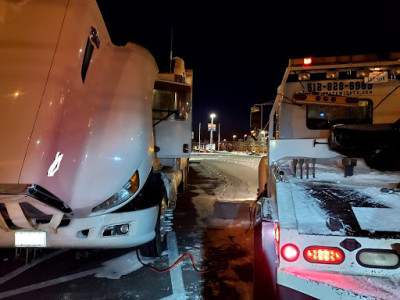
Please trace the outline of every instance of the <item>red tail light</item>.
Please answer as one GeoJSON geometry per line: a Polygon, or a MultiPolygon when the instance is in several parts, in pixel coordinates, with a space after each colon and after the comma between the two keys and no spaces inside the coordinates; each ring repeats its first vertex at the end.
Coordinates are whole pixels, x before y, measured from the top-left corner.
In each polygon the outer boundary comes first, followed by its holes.
{"type": "Polygon", "coordinates": [[[313,246],[306,248],[304,251],[304,256],[307,261],[313,263],[339,264],[343,262],[345,257],[343,251],[338,248],[330,247],[314,246],[313,246]]]}
{"type": "Polygon", "coordinates": [[[297,246],[293,244],[285,244],[281,249],[281,254],[282,258],[289,262],[293,262],[297,260],[299,256],[300,252],[297,246]]]}

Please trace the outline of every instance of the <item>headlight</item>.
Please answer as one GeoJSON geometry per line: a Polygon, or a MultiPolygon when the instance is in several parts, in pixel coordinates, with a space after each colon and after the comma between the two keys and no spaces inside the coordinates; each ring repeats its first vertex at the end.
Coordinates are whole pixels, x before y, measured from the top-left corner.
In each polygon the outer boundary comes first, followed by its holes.
{"type": "Polygon", "coordinates": [[[136,171],[132,177],[130,179],[123,187],[123,188],[116,193],[105,201],[92,209],[92,212],[97,212],[102,210],[106,210],[119,205],[129,200],[131,200],[135,193],[139,187],[139,175],[137,171],[136,171]]]}

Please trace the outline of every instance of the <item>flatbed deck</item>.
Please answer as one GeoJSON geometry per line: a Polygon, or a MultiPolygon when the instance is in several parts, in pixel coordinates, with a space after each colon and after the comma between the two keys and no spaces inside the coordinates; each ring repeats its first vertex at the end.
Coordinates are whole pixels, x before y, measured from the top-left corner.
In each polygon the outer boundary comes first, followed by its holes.
{"type": "Polygon", "coordinates": [[[278,165],[285,175],[291,186],[292,194],[299,234],[312,234],[369,237],[374,238],[400,238],[400,218],[389,216],[400,216],[400,194],[391,191],[390,187],[400,180],[400,172],[380,172],[369,168],[362,160],[358,160],[354,170],[353,176],[344,177],[344,168],[341,164],[342,157],[324,159],[317,159],[315,166],[315,179],[310,166],[307,179],[307,173],[304,164],[301,179],[299,165],[296,166],[296,175],[292,158],[285,158],[279,161],[278,165]]]}

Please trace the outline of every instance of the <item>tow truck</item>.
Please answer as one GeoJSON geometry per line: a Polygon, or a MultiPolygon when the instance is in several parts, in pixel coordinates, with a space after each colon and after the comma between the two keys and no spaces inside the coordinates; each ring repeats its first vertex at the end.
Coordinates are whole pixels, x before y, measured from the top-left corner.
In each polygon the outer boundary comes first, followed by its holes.
{"type": "Polygon", "coordinates": [[[397,298],[400,292],[400,218],[400,157],[400,53],[395,52],[381,56],[376,54],[290,59],[271,111],[269,121],[268,155],[261,160],[259,170],[259,193],[254,211],[255,224],[254,237],[254,298],[299,299],[392,299],[397,298]]]}

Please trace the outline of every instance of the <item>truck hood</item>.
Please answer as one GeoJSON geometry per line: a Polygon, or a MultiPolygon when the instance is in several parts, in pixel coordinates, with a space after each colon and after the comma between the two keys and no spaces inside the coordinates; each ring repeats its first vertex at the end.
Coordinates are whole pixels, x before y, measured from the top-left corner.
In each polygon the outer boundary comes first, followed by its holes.
{"type": "Polygon", "coordinates": [[[43,98],[44,103],[40,109],[20,177],[20,183],[37,184],[57,197],[68,205],[76,217],[84,217],[92,214],[92,209],[120,191],[137,170],[139,175],[139,191],[151,170],[154,151],[152,131],[152,93],[157,69],[153,58],[149,52],[137,45],[130,44],[122,48],[116,47],[110,43],[104,43],[90,66],[84,85],[79,77],[75,80],[67,80],[75,76],[65,73],[68,61],[62,58],[58,60],[56,55],[51,76],[43,98]]]}
{"type": "Polygon", "coordinates": [[[17,3],[5,2],[2,11],[4,19],[0,23],[0,72],[1,81],[0,88],[0,183],[18,183],[23,163],[31,137],[37,115],[45,88],[61,27],[67,1],[57,1],[57,4],[53,3],[54,9],[46,18],[42,18],[45,11],[45,3],[32,3],[28,6],[24,4],[19,5],[16,10],[17,3]],[[29,24],[29,34],[27,34],[27,24],[29,24]]]}
{"type": "MultiPolygon", "coordinates": [[[[0,140],[6,144],[0,148],[0,184],[34,185],[58,198],[71,209],[75,217],[84,217],[92,214],[92,209],[121,190],[135,172],[139,173],[139,189],[144,183],[151,169],[154,150],[152,131],[152,92],[157,71],[157,66],[151,54],[139,45],[129,44],[124,47],[118,47],[112,44],[95,1],[69,1],[67,14],[65,2],[59,0],[51,3],[59,9],[59,15],[48,14],[48,3],[38,4],[34,1],[29,2],[29,9],[18,17],[32,19],[43,15],[43,26],[34,30],[37,34],[31,43],[26,44],[26,21],[17,20],[15,26],[21,26],[21,33],[17,35],[12,27],[1,24],[1,38],[9,30],[8,38],[21,37],[4,56],[0,49],[0,77],[8,81],[0,83],[1,94],[0,125],[0,140]],[[99,47],[92,45],[89,38],[94,26],[98,34],[99,47]],[[82,77],[82,67],[88,63],[86,77],[82,77]],[[87,55],[88,44],[94,47],[88,60],[87,55]],[[31,13],[38,5],[37,14],[31,13]]],[[[9,42],[1,40],[3,46],[9,42]]]]}

